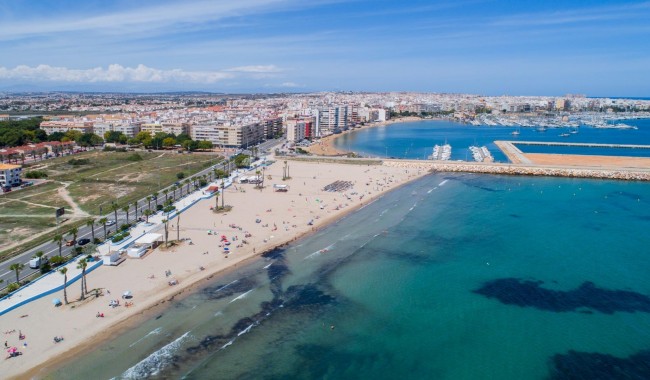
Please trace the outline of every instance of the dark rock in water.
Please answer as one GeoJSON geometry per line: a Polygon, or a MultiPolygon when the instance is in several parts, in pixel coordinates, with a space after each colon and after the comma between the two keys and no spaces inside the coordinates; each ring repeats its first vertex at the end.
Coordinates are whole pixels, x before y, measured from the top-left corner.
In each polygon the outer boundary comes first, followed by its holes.
{"type": "Polygon", "coordinates": [[[298,308],[308,306],[325,305],[333,302],[335,298],[324,293],[311,283],[306,285],[295,285],[288,288],[285,294],[287,299],[284,306],[291,308],[298,308]]]}
{"type": "Polygon", "coordinates": [[[543,310],[558,312],[564,312],[575,311],[581,308],[594,310],[602,313],[609,314],[616,312],[650,312],[650,297],[639,293],[623,290],[610,290],[597,287],[591,282],[584,282],[579,288],[567,291],[546,289],[541,286],[544,282],[516,279],[518,278],[505,278],[488,282],[473,292],[491,298],[495,298],[505,304],[526,307],[533,307],[543,310]]]}
{"type": "Polygon", "coordinates": [[[509,214],[510,217],[517,218],[521,218],[521,216],[516,214],[509,214]]]}
{"type": "Polygon", "coordinates": [[[216,300],[234,295],[240,293],[244,293],[256,287],[258,283],[251,278],[246,277],[230,283],[226,284],[219,284],[212,286],[204,288],[201,293],[205,296],[210,300],[216,300]]]}
{"type": "Polygon", "coordinates": [[[262,254],[261,256],[268,259],[278,259],[284,256],[285,250],[282,248],[275,248],[271,250],[262,254]]]}
{"type": "Polygon", "coordinates": [[[566,354],[557,354],[552,357],[551,362],[551,374],[550,379],[555,380],[582,380],[586,379],[593,380],[632,379],[650,379],[650,350],[641,351],[627,358],[619,358],[608,354],[579,352],[571,350],[566,354]]]}

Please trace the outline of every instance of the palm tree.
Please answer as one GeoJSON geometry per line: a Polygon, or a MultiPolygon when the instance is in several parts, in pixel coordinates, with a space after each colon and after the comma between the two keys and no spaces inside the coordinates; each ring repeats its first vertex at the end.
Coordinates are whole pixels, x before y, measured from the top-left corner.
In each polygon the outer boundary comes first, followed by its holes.
{"type": "Polygon", "coordinates": [[[168,221],[167,219],[163,219],[162,221],[164,225],[165,244],[165,247],[169,246],[168,245],[168,221]]]}
{"type": "Polygon", "coordinates": [[[102,217],[104,218],[99,219],[98,223],[103,225],[104,235],[104,240],[106,240],[107,236],[107,229],[106,225],[108,221],[106,217],[102,217]]]}
{"type": "Polygon", "coordinates": [[[69,303],[67,297],[67,272],[68,268],[66,267],[62,267],[64,268],[59,269],[59,273],[63,275],[64,277],[64,289],[63,287],[64,293],[64,301],[66,305],[69,303]]]}
{"type": "Polygon", "coordinates": [[[114,220],[117,225],[118,218],[117,220],[117,210],[119,209],[119,205],[115,203],[112,203],[110,207],[111,209],[114,213],[114,220]]]}
{"type": "Polygon", "coordinates": [[[216,198],[215,199],[215,210],[218,210],[219,206],[218,207],[219,196],[219,192],[220,194],[219,190],[216,190],[215,193],[216,198]]]}
{"type": "Polygon", "coordinates": [[[172,188],[173,190],[172,200],[176,201],[176,190],[177,190],[179,186],[175,184],[172,188]]]}
{"type": "Polygon", "coordinates": [[[34,256],[35,258],[44,259],[45,254],[44,253],[43,251],[37,251],[34,256]]]}
{"type": "Polygon", "coordinates": [[[225,187],[225,180],[226,179],[222,178],[222,187],[221,185],[222,192],[221,196],[222,204],[222,208],[226,207],[224,206],[225,190],[224,185],[225,187]]]}
{"type": "Polygon", "coordinates": [[[163,193],[165,196],[165,203],[167,203],[168,199],[168,197],[169,189],[165,189],[164,188],[163,193]]]}
{"type": "Polygon", "coordinates": [[[151,204],[152,196],[148,196],[145,198],[148,204],[148,209],[151,209],[151,204]]]}
{"type": "Polygon", "coordinates": [[[154,192],[152,195],[152,198],[155,198],[156,206],[157,208],[158,202],[158,197],[159,193],[158,192],[154,192]]]}
{"type": "Polygon", "coordinates": [[[138,209],[138,201],[136,200],[133,205],[134,205],[134,219],[138,220],[138,213],[137,215],[138,209]]]}
{"type": "Polygon", "coordinates": [[[72,227],[68,233],[68,235],[72,235],[73,239],[72,238],[73,244],[73,246],[76,246],[76,242],[78,233],[78,229],[77,227],[72,227]]]}
{"type": "Polygon", "coordinates": [[[126,218],[126,224],[129,224],[129,211],[130,207],[127,203],[121,210],[125,212],[126,218]]]}
{"type": "Polygon", "coordinates": [[[153,212],[149,209],[145,210],[144,210],[143,214],[145,215],[146,219],[146,223],[148,223],[148,219],[150,215],[152,215],[153,212]]]}
{"type": "Polygon", "coordinates": [[[87,289],[86,282],[86,271],[87,263],[86,258],[82,259],[78,262],[77,269],[81,269],[82,271],[81,286],[81,296],[80,300],[84,300],[87,289]]]}
{"type": "Polygon", "coordinates": [[[59,234],[56,234],[53,238],[53,240],[52,241],[58,244],[58,255],[61,256],[62,246],[63,236],[59,234]]]}
{"type": "Polygon", "coordinates": [[[189,179],[185,179],[184,182],[185,183],[187,188],[186,189],[186,193],[189,194],[190,190],[190,185],[191,181],[189,179]]]}
{"type": "Polygon", "coordinates": [[[93,219],[91,219],[86,222],[86,226],[90,227],[91,229],[91,236],[94,244],[95,239],[94,228],[95,220],[93,219]]]}
{"type": "Polygon", "coordinates": [[[24,264],[20,263],[13,263],[9,268],[10,270],[15,271],[16,277],[16,283],[19,283],[19,276],[20,270],[21,272],[24,267],[24,264]]]}

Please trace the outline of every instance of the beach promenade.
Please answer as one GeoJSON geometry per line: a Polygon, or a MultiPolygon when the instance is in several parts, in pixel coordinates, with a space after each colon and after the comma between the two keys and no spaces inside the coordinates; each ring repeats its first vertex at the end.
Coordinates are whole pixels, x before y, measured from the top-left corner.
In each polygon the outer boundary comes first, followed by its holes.
{"type": "MultiPolygon", "coordinates": [[[[70,284],[67,289],[70,304],[54,307],[51,298],[63,299],[63,291],[59,290],[0,315],[0,323],[8,345],[18,348],[23,354],[0,363],[0,371],[6,378],[39,376],[47,372],[48,366],[67,360],[139,322],[183,294],[200,287],[204,281],[223,271],[235,268],[267,251],[324,227],[388,191],[426,174],[425,170],[413,170],[384,165],[380,162],[349,164],[326,162],[309,162],[288,160],[286,164],[292,178],[282,181],[285,162],[279,161],[261,170],[266,181],[262,190],[251,184],[240,184],[235,180],[218,199],[233,207],[229,212],[216,213],[211,210],[217,200],[198,192],[179,202],[180,219],[171,215],[169,230],[170,240],[182,239],[168,248],[160,247],[139,259],[129,258],[118,266],[99,266],[87,275],[88,289],[95,290],[85,301],[80,301],[80,281],[70,284]],[[338,181],[349,182],[351,187],[343,191],[325,191],[326,187],[338,181]],[[127,291],[131,291],[133,305],[127,308],[120,296],[127,291]],[[287,192],[275,191],[273,184],[287,185],[287,192]],[[120,306],[109,307],[111,300],[120,301],[120,306]],[[53,342],[54,335],[65,339],[58,343],[53,342]],[[26,335],[24,340],[18,339],[18,330],[26,335]],[[223,244],[222,235],[227,238],[229,245],[223,244]]],[[[150,219],[151,226],[138,226],[132,233],[133,238],[147,232],[161,232],[160,216],[150,219]]],[[[55,273],[40,281],[54,287],[63,285],[63,276],[55,273]]],[[[12,299],[24,300],[29,296],[26,292],[21,298],[14,295],[12,299]]],[[[77,273],[70,268],[69,277],[77,273]]]]}

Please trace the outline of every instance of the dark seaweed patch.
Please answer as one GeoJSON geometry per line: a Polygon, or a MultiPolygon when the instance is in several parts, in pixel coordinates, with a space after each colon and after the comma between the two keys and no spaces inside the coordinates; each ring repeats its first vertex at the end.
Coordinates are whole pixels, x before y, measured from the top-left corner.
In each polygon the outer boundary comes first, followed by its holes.
{"type": "Polygon", "coordinates": [[[267,268],[267,274],[269,278],[270,282],[270,288],[275,298],[276,297],[280,297],[283,291],[282,286],[282,280],[286,275],[290,273],[288,266],[284,263],[284,259],[280,259],[272,264],[267,268]]]}
{"type": "Polygon", "coordinates": [[[285,302],[285,306],[289,308],[298,308],[312,306],[317,306],[329,304],[333,302],[335,298],[324,293],[313,284],[309,284],[305,285],[295,285],[288,288],[286,294],[288,300],[285,302]]]}
{"type": "Polygon", "coordinates": [[[510,217],[515,218],[521,218],[521,216],[517,214],[509,214],[510,217]]]}
{"type": "Polygon", "coordinates": [[[585,282],[579,287],[573,290],[566,291],[546,289],[541,286],[544,282],[516,279],[518,278],[505,278],[488,282],[473,292],[491,298],[495,298],[505,304],[523,307],[534,307],[538,309],[559,312],[568,312],[583,308],[594,310],[607,314],[611,314],[618,311],[629,312],[650,312],[650,297],[639,293],[623,290],[611,290],[597,287],[591,282],[585,282]]]}
{"type": "Polygon", "coordinates": [[[268,259],[278,259],[284,256],[285,251],[284,248],[279,248],[279,247],[263,253],[261,256],[268,259]]]}
{"type": "Polygon", "coordinates": [[[581,379],[598,380],[623,379],[650,379],[650,350],[641,351],[627,358],[620,358],[608,354],[579,352],[571,350],[566,354],[557,354],[552,357],[551,362],[552,367],[550,379],[555,380],[577,380],[581,379]]]}
{"type": "Polygon", "coordinates": [[[202,290],[202,295],[206,297],[210,300],[216,300],[231,296],[240,293],[244,293],[256,287],[258,282],[249,277],[245,277],[247,278],[242,278],[234,282],[227,284],[220,284],[212,286],[207,287],[202,290]]]}

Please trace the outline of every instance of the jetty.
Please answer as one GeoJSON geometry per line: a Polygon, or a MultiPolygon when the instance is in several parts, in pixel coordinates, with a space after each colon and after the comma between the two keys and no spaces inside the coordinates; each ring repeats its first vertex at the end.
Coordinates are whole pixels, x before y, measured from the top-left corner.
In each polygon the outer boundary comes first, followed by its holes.
{"type": "Polygon", "coordinates": [[[430,160],[447,161],[450,159],[451,155],[451,145],[447,144],[441,146],[439,145],[435,145],[433,149],[433,153],[429,157],[430,160]]]}
{"type": "Polygon", "coordinates": [[[474,160],[478,162],[493,162],[494,160],[491,154],[486,146],[479,147],[477,146],[470,146],[469,148],[472,153],[474,160]]]}
{"type": "Polygon", "coordinates": [[[610,148],[623,149],[650,149],[650,145],[621,144],[613,144],[591,143],[577,143],[555,142],[547,142],[525,141],[498,141],[504,143],[508,143],[516,145],[525,145],[548,146],[563,146],[586,147],[610,148]]]}

